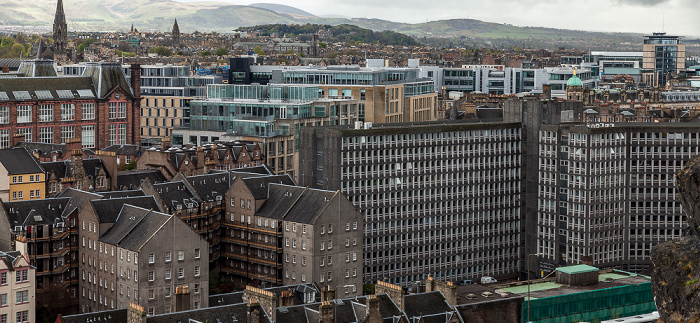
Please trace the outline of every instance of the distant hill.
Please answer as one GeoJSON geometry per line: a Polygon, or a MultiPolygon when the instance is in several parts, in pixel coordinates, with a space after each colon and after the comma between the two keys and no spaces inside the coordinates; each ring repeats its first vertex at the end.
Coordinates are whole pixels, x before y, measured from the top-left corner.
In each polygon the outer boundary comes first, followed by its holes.
{"type": "MultiPolygon", "coordinates": [[[[303,25],[307,24],[330,25],[353,25],[375,31],[391,31],[418,38],[454,39],[463,43],[465,39],[473,41],[469,44],[497,45],[499,40],[524,46],[560,46],[584,48],[604,48],[612,50],[622,43],[641,44],[641,34],[602,33],[535,27],[521,27],[469,19],[454,19],[415,24],[400,23],[378,19],[319,17],[300,9],[284,5],[261,3],[245,6],[213,1],[207,2],[178,2],[170,0],[64,0],[64,4],[69,30],[127,30],[133,22],[135,28],[144,31],[167,31],[171,29],[173,21],[177,17],[182,32],[191,32],[195,30],[225,32],[241,27],[274,24],[303,25]]],[[[0,0],[0,25],[52,26],[56,5],[56,0],[0,0]]],[[[387,34],[389,38],[395,37],[387,34]]]]}
{"type": "Polygon", "coordinates": [[[377,43],[387,45],[416,46],[420,44],[413,38],[403,34],[387,30],[383,31],[376,31],[352,25],[345,24],[332,26],[333,25],[321,25],[313,24],[297,25],[273,24],[271,25],[262,25],[249,27],[248,29],[260,31],[264,36],[270,36],[273,32],[281,35],[292,34],[296,35],[307,34],[312,34],[321,29],[327,29],[334,35],[330,41],[337,42],[349,42],[351,41],[369,43],[377,43]]]}
{"type": "Polygon", "coordinates": [[[288,14],[296,16],[309,17],[317,17],[310,13],[300,9],[293,7],[285,5],[269,3],[255,3],[248,6],[271,10],[278,13],[288,14]]]}

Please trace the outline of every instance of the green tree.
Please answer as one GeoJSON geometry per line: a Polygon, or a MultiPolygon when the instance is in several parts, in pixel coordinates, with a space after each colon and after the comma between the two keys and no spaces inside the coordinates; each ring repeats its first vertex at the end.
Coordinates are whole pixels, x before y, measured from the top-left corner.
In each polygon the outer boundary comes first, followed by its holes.
{"type": "Polygon", "coordinates": [[[256,46],[253,50],[255,54],[256,54],[260,56],[264,56],[266,55],[265,51],[262,50],[260,46],[256,46]]]}
{"type": "Polygon", "coordinates": [[[152,48],[148,51],[151,53],[154,53],[160,56],[172,56],[173,54],[171,50],[163,46],[157,46],[159,47],[152,48]]]}
{"type": "Polygon", "coordinates": [[[5,36],[6,37],[2,37],[2,39],[0,42],[0,47],[9,48],[14,42],[12,38],[5,36]]]}
{"type": "Polygon", "coordinates": [[[15,57],[26,56],[26,53],[25,48],[23,45],[16,43],[12,45],[11,49],[15,57]]]}
{"type": "Polygon", "coordinates": [[[229,54],[228,50],[223,48],[220,48],[216,50],[214,54],[216,55],[214,56],[224,56],[229,54]]]}
{"type": "Polygon", "coordinates": [[[327,44],[324,42],[319,42],[318,44],[320,48],[327,48],[327,44]]]}
{"type": "Polygon", "coordinates": [[[91,44],[95,42],[95,40],[91,38],[87,38],[83,43],[84,43],[86,47],[90,46],[91,44]]]}
{"type": "Polygon", "coordinates": [[[83,53],[85,46],[84,44],[79,44],[77,48],[78,53],[83,53]]]}
{"type": "Polygon", "coordinates": [[[206,50],[200,53],[200,55],[204,57],[206,56],[210,56],[213,54],[208,50],[206,50]]]}

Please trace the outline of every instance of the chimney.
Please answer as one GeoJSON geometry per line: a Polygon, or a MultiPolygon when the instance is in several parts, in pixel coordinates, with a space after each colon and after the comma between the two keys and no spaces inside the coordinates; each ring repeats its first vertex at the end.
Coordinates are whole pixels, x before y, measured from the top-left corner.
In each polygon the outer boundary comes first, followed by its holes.
{"type": "Polygon", "coordinates": [[[111,181],[110,186],[110,190],[117,190],[117,180],[118,166],[116,153],[114,152],[100,150],[96,152],[96,156],[101,160],[106,169],[106,171],[111,181]]]}
{"type": "Polygon", "coordinates": [[[379,310],[379,299],[374,295],[367,295],[367,301],[366,312],[365,323],[383,323],[383,318],[379,310]]]}
{"type": "Polygon", "coordinates": [[[332,302],[328,301],[323,301],[320,307],[319,308],[319,314],[320,316],[319,323],[334,323],[335,321],[334,313],[335,311],[334,305],[332,302]]]}
{"type": "Polygon", "coordinates": [[[133,303],[130,303],[130,305],[127,309],[127,323],[146,323],[146,313],[143,307],[133,303]]]}
{"type": "Polygon", "coordinates": [[[270,315],[270,319],[274,322],[276,319],[276,314],[275,310],[277,306],[276,305],[276,300],[275,296],[272,292],[264,290],[254,287],[250,286],[246,286],[246,288],[244,291],[243,300],[250,303],[255,302],[259,303],[263,310],[270,315]]]}
{"type": "Polygon", "coordinates": [[[175,294],[175,312],[179,312],[183,311],[190,310],[190,294],[188,286],[177,286],[175,294]]]}
{"type": "Polygon", "coordinates": [[[247,311],[248,318],[247,322],[252,323],[259,323],[263,322],[263,314],[264,312],[261,306],[257,301],[254,301],[248,304],[248,313],[247,311]]]}
{"type": "Polygon", "coordinates": [[[9,67],[8,65],[4,65],[2,68],[2,73],[9,73],[10,71],[9,67]]]}
{"type": "Polygon", "coordinates": [[[581,264],[586,265],[593,266],[593,257],[591,256],[582,256],[581,259],[581,264]]]}
{"type": "Polygon", "coordinates": [[[551,95],[551,85],[547,84],[544,84],[543,87],[543,92],[542,99],[547,100],[551,100],[552,96],[551,95]]]}
{"type": "Polygon", "coordinates": [[[161,141],[161,150],[165,151],[171,147],[171,142],[169,137],[163,137],[161,141]]]}
{"type": "Polygon", "coordinates": [[[134,98],[141,98],[140,88],[141,84],[140,78],[141,76],[141,72],[140,63],[133,63],[130,65],[131,77],[131,86],[134,93],[134,98]]]}
{"type": "Polygon", "coordinates": [[[82,151],[81,138],[71,138],[67,140],[66,145],[66,150],[72,154],[75,150],[80,150],[82,156],[82,151]]]}
{"type": "Polygon", "coordinates": [[[335,298],[336,291],[329,286],[330,285],[325,285],[321,292],[321,301],[330,301],[335,299],[335,298]]]}
{"type": "Polygon", "coordinates": [[[25,139],[25,135],[23,134],[17,133],[13,135],[11,139],[11,147],[14,147],[18,145],[19,143],[24,141],[25,139]]]}
{"type": "Polygon", "coordinates": [[[283,307],[287,307],[294,306],[294,295],[295,291],[293,290],[284,290],[286,291],[282,291],[281,296],[279,302],[279,306],[283,307]]]}
{"type": "Polygon", "coordinates": [[[400,286],[382,281],[378,281],[375,287],[375,295],[385,294],[390,297],[403,312],[405,309],[405,301],[404,303],[405,294],[403,290],[400,286]]]}

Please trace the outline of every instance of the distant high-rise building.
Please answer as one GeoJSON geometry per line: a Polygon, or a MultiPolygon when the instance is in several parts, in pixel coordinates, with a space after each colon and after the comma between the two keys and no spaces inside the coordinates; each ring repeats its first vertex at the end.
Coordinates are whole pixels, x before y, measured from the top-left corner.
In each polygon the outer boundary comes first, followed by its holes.
{"type": "Polygon", "coordinates": [[[178,24],[176,19],[175,18],[174,24],[172,28],[172,34],[173,46],[179,47],[180,45],[180,32],[178,24]]]}
{"type": "Polygon", "coordinates": [[[642,76],[642,81],[649,85],[654,87],[665,86],[667,79],[668,73],[678,73],[685,65],[685,45],[680,43],[680,36],[667,36],[666,33],[654,33],[650,36],[645,36],[643,47],[642,76]]]}
{"type": "Polygon", "coordinates": [[[62,60],[66,58],[67,36],[68,32],[62,0],[58,0],[57,5],[53,27],[54,52],[54,56],[56,60],[62,60]]]}

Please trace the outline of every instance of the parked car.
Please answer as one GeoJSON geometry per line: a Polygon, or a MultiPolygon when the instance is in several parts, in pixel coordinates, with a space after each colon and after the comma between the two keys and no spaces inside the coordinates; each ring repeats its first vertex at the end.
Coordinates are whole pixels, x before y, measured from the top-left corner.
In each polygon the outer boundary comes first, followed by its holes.
{"type": "Polygon", "coordinates": [[[459,285],[472,285],[477,283],[472,280],[468,279],[464,279],[459,282],[459,285]]]}
{"type": "Polygon", "coordinates": [[[489,276],[483,276],[485,277],[481,277],[481,284],[484,284],[495,283],[498,281],[494,278],[489,276]]]}

